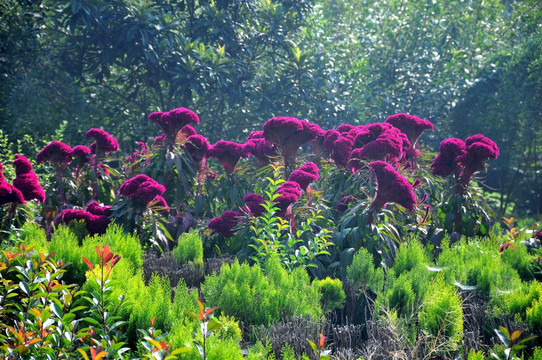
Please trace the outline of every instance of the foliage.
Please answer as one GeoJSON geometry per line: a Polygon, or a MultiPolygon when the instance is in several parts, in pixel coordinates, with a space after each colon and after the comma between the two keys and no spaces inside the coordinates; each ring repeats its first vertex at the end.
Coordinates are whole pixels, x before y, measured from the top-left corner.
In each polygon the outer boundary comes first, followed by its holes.
{"type": "Polygon", "coordinates": [[[430,336],[429,342],[434,350],[438,353],[450,353],[457,349],[463,337],[463,311],[461,301],[453,286],[445,284],[444,276],[437,276],[430,284],[428,290],[425,295],[422,309],[418,315],[420,330],[430,336]],[[445,344],[445,346],[437,346],[437,344],[445,344]]]}
{"type": "Polygon", "coordinates": [[[195,231],[193,230],[188,233],[183,234],[178,238],[176,247],[172,251],[173,258],[181,264],[186,264],[190,262],[197,264],[203,265],[203,248],[201,236],[195,231]]]}
{"type": "Polygon", "coordinates": [[[220,274],[207,277],[202,287],[206,300],[218,306],[219,310],[244,322],[256,325],[274,323],[288,316],[301,316],[309,314],[315,317],[320,317],[322,312],[320,305],[320,294],[310,283],[308,275],[304,269],[298,268],[289,273],[284,269],[277,257],[272,257],[263,269],[258,265],[249,266],[245,263],[241,265],[236,261],[232,266],[224,264],[221,269],[220,274]],[[252,301],[255,297],[259,301],[252,301]]]}
{"type": "Polygon", "coordinates": [[[380,292],[384,284],[384,273],[382,269],[373,265],[373,257],[366,249],[362,248],[354,255],[352,264],[347,269],[347,273],[346,278],[352,282],[352,286],[359,292],[364,292],[370,289],[371,290],[376,293],[380,292]]]}
{"type": "Polygon", "coordinates": [[[442,252],[436,262],[438,266],[442,268],[448,283],[454,283],[458,286],[466,290],[473,290],[486,296],[490,296],[502,291],[513,291],[518,289],[521,280],[516,270],[512,268],[509,264],[503,262],[500,255],[498,245],[488,239],[480,238],[476,238],[470,241],[462,240],[459,243],[449,247],[444,247],[442,252]]]}
{"type": "Polygon", "coordinates": [[[327,278],[321,280],[315,279],[313,282],[313,286],[315,286],[321,294],[322,310],[325,315],[336,309],[340,309],[343,307],[346,297],[346,295],[343,289],[342,282],[338,279],[332,279],[329,277],[325,277],[327,278]]]}
{"type": "MultiPolygon", "coordinates": [[[[526,338],[519,340],[522,334],[522,332],[518,330],[514,331],[511,335],[507,328],[501,326],[499,329],[494,330],[502,344],[506,347],[504,351],[504,359],[509,360],[507,359],[514,360],[523,358],[524,357],[515,356],[527,347],[526,343],[528,343],[535,338],[535,336],[526,338]]],[[[501,359],[498,354],[492,353],[493,358],[501,359]]]]}

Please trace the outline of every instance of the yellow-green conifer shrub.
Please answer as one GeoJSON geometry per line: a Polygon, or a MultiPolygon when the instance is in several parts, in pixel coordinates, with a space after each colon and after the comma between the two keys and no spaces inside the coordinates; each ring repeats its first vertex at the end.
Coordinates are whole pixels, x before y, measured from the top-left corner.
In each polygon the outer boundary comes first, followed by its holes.
{"type": "Polygon", "coordinates": [[[346,299],[346,295],[344,291],[342,286],[342,282],[338,279],[333,279],[329,277],[324,278],[326,279],[319,280],[317,279],[313,281],[313,284],[318,290],[322,296],[321,299],[323,313],[326,314],[338,308],[342,308],[346,299]]]}
{"type": "Polygon", "coordinates": [[[421,331],[436,341],[430,341],[430,343],[437,343],[441,344],[440,351],[444,352],[456,350],[462,339],[463,335],[463,312],[460,299],[453,286],[445,283],[443,276],[437,276],[431,282],[425,295],[422,308],[418,315],[419,325],[421,331]]]}
{"type": "Polygon", "coordinates": [[[178,238],[176,247],[172,251],[172,257],[180,264],[186,264],[190,262],[194,263],[196,265],[203,265],[203,246],[201,237],[196,230],[191,230],[190,232],[184,233],[178,238]]]}

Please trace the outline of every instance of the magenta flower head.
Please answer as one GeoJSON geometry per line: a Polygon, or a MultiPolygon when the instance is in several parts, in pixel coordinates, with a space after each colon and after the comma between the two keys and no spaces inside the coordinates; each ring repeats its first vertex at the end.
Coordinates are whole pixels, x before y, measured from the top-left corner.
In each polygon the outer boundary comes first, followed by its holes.
{"type": "Polygon", "coordinates": [[[72,160],[72,151],[71,147],[64,143],[53,140],[47,145],[37,154],[36,159],[38,165],[47,161],[52,163],[56,167],[65,168],[72,160]]]}
{"type": "Polygon", "coordinates": [[[135,193],[134,197],[139,199],[146,205],[151,201],[157,196],[161,196],[166,190],[165,187],[154,180],[151,179],[140,184],[135,193]]]}
{"type": "Polygon", "coordinates": [[[361,148],[354,149],[351,153],[348,165],[354,172],[359,170],[362,166],[361,160],[372,160],[370,161],[380,160],[384,161],[388,158],[398,158],[401,156],[403,147],[403,142],[401,138],[392,132],[384,132],[374,140],[369,142],[361,148]]]}
{"type": "Polygon", "coordinates": [[[77,221],[81,220],[85,222],[85,226],[90,235],[99,234],[104,234],[110,222],[110,220],[107,216],[103,215],[95,215],[89,212],[83,210],[77,209],[66,209],[54,219],[54,224],[58,226],[59,223],[68,224],[72,221],[77,220],[77,221]]]}
{"type": "Polygon", "coordinates": [[[352,138],[344,135],[339,137],[334,143],[332,152],[331,157],[337,166],[343,168],[347,166],[348,160],[350,156],[354,142],[352,138]]]}
{"type": "Polygon", "coordinates": [[[352,129],[357,128],[353,125],[349,124],[342,124],[337,127],[337,131],[340,133],[347,133],[351,131],[352,129]]]}
{"type": "Polygon", "coordinates": [[[293,181],[299,184],[300,188],[307,191],[308,187],[311,183],[319,178],[318,167],[317,165],[311,162],[308,162],[296,170],[291,173],[288,180],[293,181]]]}
{"type": "Polygon", "coordinates": [[[82,145],[76,145],[72,150],[72,154],[73,158],[78,160],[79,164],[82,164],[88,163],[92,160],[91,150],[89,147],[82,145]]]}
{"type": "Polygon", "coordinates": [[[92,201],[87,205],[86,210],[88,212],[94,215],[102,215],[108,217],[112,214],[111,206],[107,205],[102,205],[96,201],[92,201]]]}
{"type": "Polygon", "coordinates": [[[230,237],[235,234],[234,227],[237,225],[238,219],[242,214],[241,212],[227,210],[222,213],[220,217],[215,217],[209,222],[208,226],[213,232],[218,233],[225,237],[230,237]]]}
{"type": "Polygon", "coordinates": [[[32,165],[27,158],[22,155],[15,155],[15,159],[13,163],[16,173],[16,177],[13,182],[13,186],[22,193],[24,199],[28,201],[34,199],[42,203],[45,201],[45,194],[43,189],[39,182],[38,176],[33,171],[32,165]]]}
{"type": "Polygon", "coordinates": [[[404,113],[398,113],[387,118],[385,122],[389,123],[399,129],[406,134],[410,142],[413,147],[415,146],[416,142],[423,132],[425,130],[434,130],[434,126],[430,121],[418,118],[418,117],[404,113]]]}
{"type": "Polygon", "coordinates": [[[30,162],[25,156],[18,154],[14,157],[13,165],[15,168],[15,172],[17,176],[19,175],[26,174],[32,172],[33,168],[32,164],[30,162]]]}
{"type": "Polygon", "coordinates": [[[161,196],[157,195],[154,199],[151,200],[149,204],[151,208],[155,208],[156,211],[158,207],[159,208],[162,209],[157,211],[163,215],[170,212],[169,206],[168,205],[165,199],[161,196]]]}
{"type": "Polygon", "coordinates": [[[332,150],[333,150],[335,141],[338,139],[341,133],[338,130],[332,129],[328,130],[327,130],[324,136],[323,145],[324,150],[329,154],[331,154],[332,150]]]}
{"type": "Polygon", "coordinates": [[[301,197],[301,189],[298,183],[293,181],[287,181],[280,185],[276,192],[276,193],[281,195],[274,200],[279,210],[276,215],[282,216],[285,215],[289,206],[294,203],[297,202],[299,197],[301,197]]]}
{"type": "Polygon", "coordinates": [[[374,161],[369,164],[369,166],[373,171],[376,177],[377,183],[377,188],[376,195],[371,204],[370,208],[377,212],[389,202],[397,203],[410,211],[414,211],[415,206],[417,202],[412,186],[407,179],[397,172],[389,163],[382,161],[374,161]]]}
{"type": "Polygon", "coordinates": [[[25,202],[23,194],[15,187],[11,183],[5,182],[0,182],[0,206],[1,206],[7,203],[24,204],[25,202]]]}
{"type": "Polygon", "coordinates": [[[259,194],[249,193],[243,198],[243,200],[247,206],[253,216],[258,217],[265,211],[265,208],[261,205],[265,203],[265,202],[264,198],[260,195],[259,194]]]}
{"type": "Polygon", "coordinates": [[[161,147],[164,145],[166,138],[166,134],[164,133],[162,133],[162,135],[156,137],[153,142],[153,147],[161,147]]]}
{"type": "Polygon", "coordinates": [[[295,160],[295,157],[300,147],[306,143],[315,139],[321,131],[320,127],[317,126],[306,121],[291,117],[275,117],[268,120],[263,126],[264,137],[268,141],[277,145],[281,151],[285,161],[285,165],[288,169],[292,160],[295,160]]]}
{"type": "Polygon", "coordinates": [[[439,155],[436,156],[431,166],[433,174],[442,177],[446,177],[452,174],[458,175],[460,171],[460,167],[457,161],[458,157],[464,154],[466,150],[466,146],[462,139],[454,138],[449,138],[442,141],[439,147],[439,155]]]}
{"type": "Polygon", "coordinates": [[[277,155],[277,151],[275,145],[266,140],[263,134],[263,131],[254,131],[249,134],[243,146],[243,153],[245,157],[252,155],[257,158],[261,165],[268,163],[270,158],[277,155]]]}
{"type": "Polygon", "coordinates": [[[347,195],[340,199],[336,206],[337,211],[341,212],[341,213],[345,212],[348,208],[349,203],[353,202],[355,199],[353,196],[347,195]]]}
{"type": "Polygon", "coordinates": [[[215,158],[219,160],[224,168],[227,174],[230,175],[233,171],[236,165],[240,158],[244,156],[243,151],[243,145],[238,143],[222,140],[220,140],[208,149],[207,156],[210,158],[215,158]]]}
{"type": "Polygon", "coordinates": [[[472,175],[478,171],[486,171],[486,162],[490,159],[497,159],[499,154],[499,149],[495,142],[481,134],[477,134],[467,138],[465,142],[466,148],[466,152],[463,154],[457,157],[457,162],[463,167],[463,171],[461,175],[461,182],[465,185],[467,185],[472,175]]]}
{"type": "Polygon", "coordinates": [[[113,152],[117,152],[119,150],[119,146],[117,140],[107,132],[105,130],[96,128],[92,128],[86,132],[86,139],[94,138],[96,143],[96,148],[94,152],[96,154],[104,154],[113,152]]]}
{"type": "Polygon", "coordinates": [[[151,122],[160,126],[163,130],[169,143],[174,144],[178,132],[187,125],[192,124],[199,124],[199,117],[192,111],[183,107],[173,109],[167,112],[153,112],[148,117],[151,122]]]}
{"type": "Polygon", "coordinates": [[[197,163],[202,162],[206,155],[210,147],[209,143],[207,141],[204,136],[197,134],[189,135],[184,146],[185,150],[190,154],[193,160],[197,163]]]}
{"type": "Polygon", "coordinates": [[[147,181],[155,181],[148,176],[144,174],[139,174],[127,180],[120,186],[119,191],[120,194],[127,197],[132,198],[134,197],[137,190],[141,184],[147,181]]]}
{"type": "Polygon", "coordinates": [[[185,138],[190,137],[188,136],[196,135],[196,130],[190,125],[186,125],[180,130],[179,135],[182,134],[183,134],[185,138]]]}

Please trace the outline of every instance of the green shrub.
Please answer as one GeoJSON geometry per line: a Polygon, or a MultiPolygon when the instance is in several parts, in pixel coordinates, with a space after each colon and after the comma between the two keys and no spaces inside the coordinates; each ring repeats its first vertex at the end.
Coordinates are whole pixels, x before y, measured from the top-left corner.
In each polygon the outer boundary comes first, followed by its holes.
{"type": "Polygon", "coordinates": [[[235,319],[236,318],[225,315],[220,315],[217,320],[222,324],[222,327],[215,332],[217,336],[223,339],[232,340],[239,342],[242,340],[242,333],[238,323],[235,319]]]}
{"type": "MultiPolygon", "coordinates": [[[[62,260],[66,263],[70,263],[68,269],[70,270],[65,273],[64,280],[68,283],[77,283],[82,284],[85,280],[85,274],[88,268],[82,260],[83,254],[82,248],[79,246],[79,242],[75,234],[71,232],[69,228],[61,225],[54,233],[49,244],[48,253],[55,253],[54,258],[58,260],[62,260]]],[[[91,262],[96,263],[98,259],[96,252],[93,247],[92,251],[94,252],[91,262]]]]}
{"type": "Polygon", "coordinates": [[[467,360],[485,360],[485,357],[483,351],[481,350],[477,352],[473,349],[471,349],[468,354],[467,360]]]}
{"type": "Polygon", "coordinates": [[[197,264],[203,264],[203,246],[201,237],[196,230],[192,230],[188,233],[183,233],[179,238],[175,247],[172,251],[172,257],[180,264],[186,264],[190,262],[197,264]]]}
{"type": "Polygon", "coordinates": [[[533,360],[542,360],[542,348],[540,347],[535,347],[533,353],[533,355],[528,359],[533,360]]]}
{"type": "Polygon", "coordinates": [[[265,273],[258,265],[250,266],[245,263],[241,265],[236,261],[233,265],[224,264],[221,269],[220,274],[207,277],[202,287],[202,291],[208,304],[219,307],[220,311],[248,324],[258,325],[275,323],[286,317],[293,316],[304,316],[310,314],[315,318],[321,317],[322,312],[320,306],[320,295],[317,289],[311,285],[307,272],[301,268],[296,268],[290,274],[285,270],[277,257],[272,257],[265,266],[265,273]]]}
{"type": "MultiPolygon", "coordinates": [[[[138,329],[146,329],[150,327],[151,319],[155,318],[154,327],[163,331],[168,332],[171,326],[170,318],[171,298],[171,291],[168,279],[153,274],[148,287],[143,286],[140,292],[131,292],[126,295],[126,299],[131,305],[128,329],[129,334],[133,337],[138,329]]],[[[141,287],[142,283],[142,278],[134,279],[141,287]]]]}
{"type": "Polygon", "coordinates": [[[48,249],[49,245],[46,239],[46,235],[44,230],[37,224],[32,222],[26,222],[23,226],[20,233],[20,240],[25,244],[34,246],[34,251],[41,253],[49,253],[48,249]]]}
{"type": "Polygon", "coordinates": [[[476,286],[476,291],[480,294],[486,296],[493,296],[499,292],[508,291],[513,291],[521,286],[521,280],[517,271],[508,264],[502,261],[497,245],[489,239],[476,238],[467,242],[464,240],[452,247],[443,247],[444,250],[438,258],[437,265],[441,267],[446,279],[447,283],[452,284],[457,282],[462,285],[476,286]]]}
{"type": "Polygon", "coordinates": [[[322,280],[314,280],[313,284],[320,293],[323,313],[326,314],[338,308],[342,308],[346,299],[346,295],[344,291],[342,286],[342,282],[338,279],[332,279],[328,277],[322,280]]]}
{"type": "Polygon", "coordinates": [[[384,273],[381,267],[375,268],[373,261],[373,256],[364,248],[360,248],[354,256],[352,264],[347,267],[347,271],[346,278],[351,282],[353,287],[359,291],[363,292],[369,289],[375,292],[380,292],[384,283],[384,273]]]}
{"type": "Polygon", "coordinates": [[[430,284],[425,296],[422,308],[418,316],[420,330],[425,333],[438,340],[440,344],[439,352],[455,351],[463,338],[463,313],[461,300],[455,291],[453,286],[445,283],[443,276],[437,276],[430,284]]]}
{"type": "Polygon", "coordinates": [[[528,281],[533,279],[534,275],[532,269],[532,261],[527,249],[523,244],[518,242],[504,250],[501,254],[501,258],[504,263],[507,264],[517,271],[523,281],[528,281]]]}
{"type": "Polygon", "coordinates": [[[531,324],[535,329],[542,329],[542,299],[538,298],[533,301],[531,305],[526,311],[526,319],[527,323],[531,324]]]}
{"type": "MultiPolygon", "coordinates": [[[[389,309],[395,309],[400,317],[411,315],[416,303],[416,295],[412,288],[412,283],[408,276],[403,275],[398,278],[387,292],[382,294],[385,306],[386,304],[389,309]]],[[[378,302],[381,303],[382,299],[378,302]]]]}
{"type": "Polygon", "coordinates": [[[418,267],[424,267],[430,262],[429,257],[425,250],[423,246],[416,238],[413,238],[408,241],[407,245],[401,244],[397,252],[395,260],[393,267],[397,276],[410,271],[418,267]]]}

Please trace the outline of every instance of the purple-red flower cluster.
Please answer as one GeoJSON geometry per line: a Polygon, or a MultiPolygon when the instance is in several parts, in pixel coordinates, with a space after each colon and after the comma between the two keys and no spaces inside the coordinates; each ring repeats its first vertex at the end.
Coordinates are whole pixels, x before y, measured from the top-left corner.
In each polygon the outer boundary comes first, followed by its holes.
{"type": "Polygon", "coordinates": [[[318,166],[310,161],[302,166],[298,169],[293,171],[290,175],[288,180],[293,181],[299,184],[300,188],[306,191],[308,187],[311,183],[319,178],[318,166]]]}
{"type": "Polygon", "coordinates": [[[238,218],[242,216],[242,212],[236,211],[226,210],[218,217],[213,218],[209,223],[208,227],[216,233],[218,233],[225,237],[232,237],[235,233],[234,229],[238,222],[238,218]]]}
{"type": "Polygon", "coordinates": [[[301,189],[298,183],[293,181],[287,181],[282,183],[276,191],[277,194],[281,195],[274,200],[279,210],[276,215],[283,216],[286,214],[288,207],[292,204],[297,202],[299,197],[301,197],[301,189]]]}
{"type": "Polygon", "coordinates": [[[442,141],[439,147],[439,153],[436,157],[431,165],[432,173],[437,176],[446,177],[452,174],[458,175],[460,171],[460,166],[458,163],[457,158],[465,153],[466,146],[462,139],[455,138],[449,138],[442,141]]]}
{"type": "Polygon", "coordinates": [[[301,146],[308,142],[312,141],[323,131],[318,125],[310,123],[306,121],[291,117],[273,117],[266,122],[263,126],[263,135],[270,143],[277,144],[285,158],[290,158],[295,156],[301,146]]]}
{"type": "Polygon", "coordinates": [[[65,168],[72,160],[72,148],[65,143],[53,140],[47,145],[37,154],[36,159],[38,165],[47,161],[52,163],[55,167],[65,168]]]}
{"type": "Polygon", "coordinates": [[[208,149],[207,154],[208,158],[214,158],[218,159],[224,168],[227,174],[231,174],[234,170],[234,169],[240,158],[244,156],[243,149],[243,145],[238,143],[222,140],[220,140],[208,149]]]}
{"type": "Polygon", "coordinates": [[[420,137],[424,130],[434,130],[434,126],[430,121],[422,119],[412,115],[404,113],[399,113],[391,116],[386,119],[385,122],[389,123],[397,128],[407,135],[410,144],[414,147],[419,137],[420,137]]]}
{"type": "Polygon", "coordinates": [[[461,139],[451,138],[442,141],[439,147],[439,153],[431,165],[433,174],[439,176],[445,177],[454,174],[458,177],[459,182],[465,186],[469,184],[472,175],[476,172],[485,170],[486,162],[491,159],[497,159],[499,153],[499,149],[495,142],[481,134],[468,137],[464,143],[461,139]]]}
{"type": "MultiPolygon", "coordinates": [[[[189,124],[199,124],[199,117],[192,111],[184,107],[180,107],[166,112],[154,112],[149,115],[148,118],[153,123],[158,125],[162,128],[166,138],[170,144],[174,143],[179,131],[189,124]]],[[[186,136],[192,135],[194,134],[189,134],[191,129],[187,129],[186,136]]]]}
{"type": "Polygon", "coordinates": [[[33,171],[33,167],[29,160],[22,155],[15,155],[15,159],[13,163],[16,173],[16,177],[13,182],[13,186],[21,192],[25,200],[35,200],[42,203],[45,201],[45,194],[43,189],[39,182],[38,176],[33,171]]]}
{"type": "Polygon", "coordinates": [[[5,205],[3,204],[9,203],[24,204],[25,202],[23,194],[16,188],[11,184],[3,180],[0,184],[0,206],[5,205]]]}
{"type": "Polygon", "coordinates": [[[146,205],[150,202],[154,200],[157,196],[161,196],[166,191],[165,187],[146,175],[140,174],[132,178],[125,181],[121,186],[119,190],[120,194],[129,198],[134,198],[138,199],[146,205]]]}
{"type": "Polygon", "coordinates": [[[56,217],[54,222],[56,226],[61,223],[66,224],[66,225],[75,220],[78,221],[82,220],[85,224],[85,226],[90,235],[99,234],[103,234],[105,233],[110,222],[110,219],[105,215],[94,214],[90,212],[79,209],[66,209],[60,214],[56,217]]]}
{"type": "Polygon", "coordinates": [[[391,202],[396,203],[404,207],[410,211],[414,211],[415,206],[417,202],[412,186],[407,179],[397,172],[389,163],[382,161],[374,161],[369,164],[369,166],[373,171],[376,177],[377,183],[377,189],[375,197],[372,202],[370,208],[377,212],[387,204],[391,202]]]}
{"type": "Polygon", "coordinates": [[[258,217],[265,211],[265,208],[262,206],[265,202],[264,198],[261,195],[253,193],[248,193],[243,199],[243,200],[250,212],[253,216],[258,217]]]}
{"type": "Polygon", "coordinates": [[[209,150],[210,146],[205,137],[201,135],[197,134],[189,135],[184,145],[185,150],[187,151],[195,162],[198,163],[202,162],[206,155],[209,150]]]}
{"type": "Polygon", "coordinates": [[[257,158],[260,163],[263,164],[268,163],[270,158],[277,155],[277,151],[275,145],[265,139],[263,131],[254,131],[249,134],[243,146],[243,153],[245,157],[252,155],[257,158]]]}
{"type": "Polygon", "coordinates": [[[86,135],[86,139],[94,138],[95,140],[94,146],[91,145],[91,150],[94,148],[94,151],[92,151],[95,154],[104,154],[113,152],[117,152],[119,150],[119,146],[117,140],[107,132],[105,130],[96,128],[92,128],[87,131],[86,135]]]}
{"type": "Polygon", "coordinates": [[[72,155],[74,159],[78,160],[78,161],[80,165],[91,162],[92,158],[92,156],[90,148],[86,146],[82,145],[78,145],[72,148],[72,155]]]}

